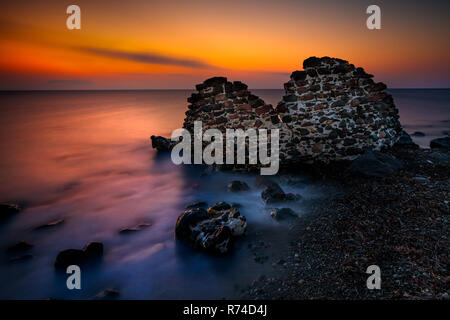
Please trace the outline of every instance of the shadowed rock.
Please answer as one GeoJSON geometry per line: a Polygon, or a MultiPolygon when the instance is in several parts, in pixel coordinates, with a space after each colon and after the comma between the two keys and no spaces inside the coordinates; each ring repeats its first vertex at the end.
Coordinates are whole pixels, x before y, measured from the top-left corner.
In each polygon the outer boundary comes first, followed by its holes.
{"type": "Polygon", "coordinates": [[[250,189],[246,182],[236,180],[231,182],[230,182],[227,187],[229,192],[238,192],[251,190],[250,189]]]}
{"type": "Polygon", "coordinates": [[[444,138],[439,138],[431,140],[430,145],[431,148],[442,149],[440,150],[446,151],[450,151],[450,137],[442,137],[444,138]]]}
{"type": "Polygon", "coordinates": [[[100,242],[90,242],[85,246],[83,250],[77,249],[69,249],[62,251],[58,254],[56,259],[54,265],[56,269],[65,270],[68,266],[72,265],[76,265],[81,266],[90,263],[98,261],[102,257],[103,253],[103,244],[100,242]]]}
{"type": "Polygon", "coordinates": [[[352,163],[349,169],[352,173],[361,174],[366,176],[377,177],[381,177],[393,174],[395,172],[403,167],[402,162],[398,160],[393,156],[389,155],[379,152],[375,151],[367,150],[364,154],[360,156],[355,160],[352,163]]]}

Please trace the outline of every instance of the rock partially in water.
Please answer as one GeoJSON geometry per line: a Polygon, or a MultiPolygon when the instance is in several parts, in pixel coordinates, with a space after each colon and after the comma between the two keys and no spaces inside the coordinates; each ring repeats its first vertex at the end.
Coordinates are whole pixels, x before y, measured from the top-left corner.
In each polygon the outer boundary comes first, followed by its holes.
{"type": "Polygon", "coordinates": [[[117,290],[112,288],[109,288],[102,291],[95,295],[94,299],[103,299],[108,300],[115,299],[119,298],[120,294],[121,293],[117,290]]]}
{"type": "Polygon", "coordinates": [[[418,137],[425,137],[425,133],[418,131],[417,131],[413,133],[412,132],[411,136],[418,137]]]}
{"type": "Polygon", "coordinates": [[[298,218],[298,214],[296,212],[289,208],[274,208],[276,209],[272,209],[270,214],[273,219],[280,221],[287,220],[291,219],[298,218]]]}
{"type": "Polygon", "coordinates": [[[235,180],[235,181],[230,182],[227,187],[229,192],[237,192],[246,191],[250,190],[250,189],[247,183],[242,181],[235,180]]]}
{"type": "Polygon", "coordinates": [[[21,211],[21,207],[17,204],[6,202],[8,203],[0,203],[0,222],[6,221],[8,219],[21,211]]]}
{"type": "Polygon", "coordinates": [[[301,199],[300,195],[290,193],[286,194],[278,184],[274,182],[272,182],[267,186],[265,187],[261,194],[261,197],[265,204],[276,203],[286,201],[296,201],[301,199]]]}
{"type": "Polygon", "coordinates": [[[25,241],[20,241],[11,246],[6,250],[9,252],[21,252],[26,251],[32,248],[33,246],[33,245],[25,241]]]}
{"type": "Polygon", "coordinates": [[[431,148],[439,149],[445,151],[450,151],[450,137],[442,137],[444,138],[439,138],[431,140],[430,145],[431,148]]]}
{"type": "Polygon", "coordinates": [[[419,148],[419,146],[415,143],[413,141],[409,134],[407,132],[403,131],[398,140],[394,145],[394,146],[406,148],[419,148]]]}
{"type": "Polygon", "coordinates": [[[176,143],[176,142],[170,140],[172,139],[165,138],[161,136],[156,136],[152,135],[151,137],[152,147],[158,150],[163,152],[172,150],[172,149],[176,143]]]}
{"type": "Polygon", "coordinates": [[[179,240],[187,242],[191,244],[195,247],[208,252],[221,253],[226,253],[230,248],[235,238],[244,234],[247,227],[246,218],[240,214],[236,208],[231,207],[228,203],[222,202],[218,202],[206,210],[202,208],[197,208],[186,210],[178,217],[175,229],[176,236],[179,240]]]}
{"type": "Polygon", "coordinates": [[[124,235],[128,234],[132,234],[138,232],[136,231],[141,231],[141,230],[146,228],[152,225],[149,223],[141,223],[137,225],[132,227],[126,228],[122,228],[124,229],[119,230],[119,233],[124,235]]]}
{"type": "Polygon", "coordinates": [[[98,261],[102,257],[103,253],[103,244],[100,242],[90,242],[85,246],[83,250],[77,249],[69,249],[61,251],[57,256],[54,265],[55,268],[65,270],[68,266],[72,265],[76,265],[81,266],[86,264],[92,262],[98,261]]]}
{"type": "Polygon", "coordinates": [[[37,231],[40,230],[51,228],[55,227],[64,223],[65,221],[65,219],[61,218],[47,223],[36,227],[33,230],[37,231]]]}
{"type": "Polygon", "coordinates": [[[371,177],[381,177],[393,174],[395,172],[403,167],[403,163],[393,156],[376,151],[368,150],[365,153],[353,161],[349,169],[353,173],[360,174],[371,177]]]}

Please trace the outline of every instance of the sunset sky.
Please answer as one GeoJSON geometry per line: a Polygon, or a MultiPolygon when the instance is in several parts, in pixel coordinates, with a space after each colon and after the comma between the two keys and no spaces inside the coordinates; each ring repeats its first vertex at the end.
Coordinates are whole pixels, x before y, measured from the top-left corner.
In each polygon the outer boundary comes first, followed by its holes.
{"type": "Polygon", "coordinates": [[[450,1],[375,1],[229,0],[220,1],[210,0],[157,1],[140,0],[12,1],[1,0],[0,19],[0,90],[121,89],[189,89],[206,78],[217,75],[227,76],[231,80],[242,80],[252,88],[281,88],[291,72],[301,68],[301,61],[310,56],[331,56],[346,59],[376,76],[375,80],[383,81],[393,88],[450,88],[450,1]],[[367,30],[366,25],[366,7],[374,3],[381,7],[382,30],[367,30]],[[66,25],[66,7],[75,3],[81,7],[81,30],[67,30],[66,25]]]}

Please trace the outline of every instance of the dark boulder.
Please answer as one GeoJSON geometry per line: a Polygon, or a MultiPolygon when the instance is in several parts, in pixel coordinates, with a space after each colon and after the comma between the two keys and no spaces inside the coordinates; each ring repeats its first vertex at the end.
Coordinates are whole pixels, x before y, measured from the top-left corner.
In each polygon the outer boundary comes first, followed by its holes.
{"type": "Polygon", "coordinates": [[[151,136],[152,148],[157,149],[157,150],[162,152],[166,151],[170,151],[175,146],[176,142],[170,139],[159,136],[155,136],[153,135],[151,136]]]}
{"type": "Polygon", "coordinates": [[[100,242],[90,242],[85,246],[83,250],[77,249],[69,249],[61,251],[57,256],[54,265],[55,269],[65,270],[68,266],[72,265],[76,265],[80,266],[85,265],[89,263],[95,262],[101,259],[103,255],[103,244],[100,242]]]}
{"type": "Polygon", "coordinates": [[[54,265],[56,269],[66,269],[68,266],[73,265],[77,265],[79,266],[85,263],[85,254],[83,250],[77,249],[68,249],[63,251],[62,251],[58,254],[55,262],[54,265]]]}
{"type": "Polygon", "coordinates": [[[381,177],[393,174],[395,172],[403,167],[402,161],[397,160],[394,156],[375,151],[368,150],[353,161],[348,170],[353,173],[371,177],[381,177]]]}
{"type": "Polygon", "coordinates": [[[218,253],[226,253],[230,248],[235,238],[244,234],[246,229],[246,218],[240,214],[237,208],[232,207],[227,203],[223,202],[219,202],[207,209],[199,208],[186,210],[178,217],[175,229],[175,234],[178,239],[191,244],[195,247],[204,251],[218,253]]]}
{"type": "Polygon", "coordinates": [[[227,185],[228,191],[235,192],[247,191],[250,189],[246,182],[236,180],[231,182],[227,185]]]}
{"type": "Polygon", "coordinates": [[[450,137],[446,137],[442,138],[439,138],[431,140],[430,145],[431,148],[435,149],[439,149],[445,151],[450,151],[450,137]]]}
{"type": "Polygon", "coordinates": [[[418,137],[424,137],[425,135],[425,133],[418,131],[417,131],[413,133],[412,132],[411,136],[418,137]]]}

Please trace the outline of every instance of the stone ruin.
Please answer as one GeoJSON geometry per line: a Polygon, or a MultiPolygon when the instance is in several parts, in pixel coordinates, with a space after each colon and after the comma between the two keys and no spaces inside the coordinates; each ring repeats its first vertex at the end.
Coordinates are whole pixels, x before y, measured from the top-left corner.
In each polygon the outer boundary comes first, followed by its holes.
{"type": "Polygon", "coordinates": [[[358,68],[344,60],[327,57],[312,57],[303,61],[303,71],[294,71],[285,86],[285,94],[282,100],[275,108],[250,92],[245,84],[239,81],[229,82],[225,77],[213,77],[196,86],[197,91],[188,98],[189,105],[183,127],[192,132],[194,121],[202,121],[204,130],[215,128],[225,133],[225,129],[280,129],[280,165],[319,162],[327,163],[334,160],[352,159],[368,149],[378,150],[392,146],[399,138],[402,132],[397,109],[394,104],[392,96],[385,91],[386,85],[380,82],[376,83],[372,80],[372,75],[366,73],[363,68],[358,68]]]}

